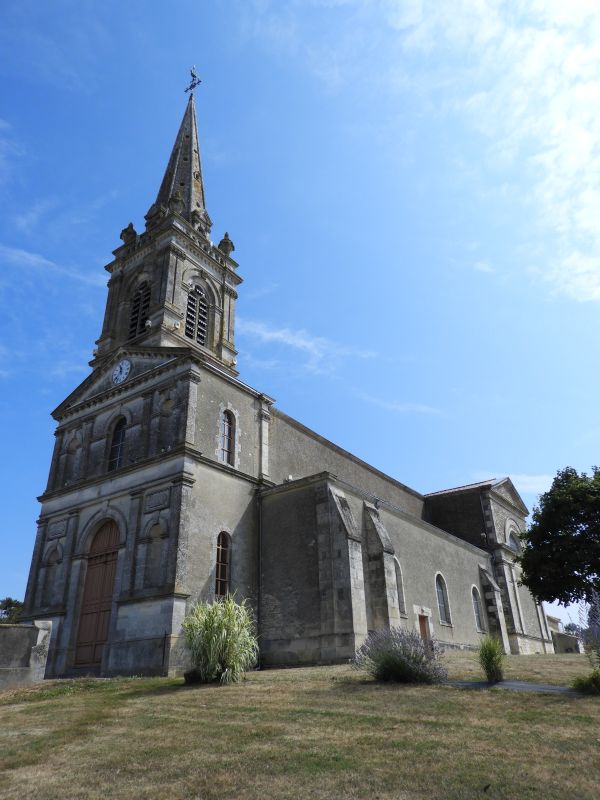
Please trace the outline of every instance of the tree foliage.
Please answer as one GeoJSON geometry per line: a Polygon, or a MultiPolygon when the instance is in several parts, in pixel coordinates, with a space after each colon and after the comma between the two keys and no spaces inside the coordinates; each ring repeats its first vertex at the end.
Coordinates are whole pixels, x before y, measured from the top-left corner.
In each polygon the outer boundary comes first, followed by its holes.
{"type": "Polygon", "coordinates": [[[9,597],[4,597],[0,602],[0,624],[16,623],[18,620],[24,604],[20,601],[9,597]]]}
{"type": "Polygon", "coordinates": [[[590,601],[595,591],[600,593],[600,468],[592,467],[592,474],[579,473],[570,466],[558,471],[549,490],[540,496],[539,505],[534,508],[531,525],[524,537],[524,549],[519,559],[522,569],[522,581],[537,599],[548,601],[557,600],[564,604],[583,600],[590,601]]]}

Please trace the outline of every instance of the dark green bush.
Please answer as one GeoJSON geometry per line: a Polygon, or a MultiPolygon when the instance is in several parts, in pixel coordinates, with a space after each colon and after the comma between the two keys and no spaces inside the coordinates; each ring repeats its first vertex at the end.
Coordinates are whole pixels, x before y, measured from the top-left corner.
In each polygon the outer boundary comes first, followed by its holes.
{"type": "Polygon", "coordinates": [[[393,628],[379,630],[371,633],[355,654],[354,664],[357,668],[365,671],[377,680],[402,682],[435,683],[446,679],[448,673],[438,657],[443,653],[438,643],[432,640],[426,643],[418,633],[400,628],[393,628]]]}
{"type": "Polygon", "coordinates": [[[572,684],[573,688],[581,692],[588,694],[595,694],[600,695],[600,669],[594,669],[589,676],[579,677],[574,680],[572,684]]]}

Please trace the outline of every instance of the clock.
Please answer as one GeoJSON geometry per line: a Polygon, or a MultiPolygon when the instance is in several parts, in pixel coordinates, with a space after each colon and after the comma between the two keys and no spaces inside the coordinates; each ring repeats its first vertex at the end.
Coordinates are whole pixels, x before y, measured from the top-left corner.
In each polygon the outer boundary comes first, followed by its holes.
{"type": "Polygon", "coordinates": [[[131,363],[128,359],[123,359],[117,364],[113,370],[112,375],[112,380],[115,385],[120,384],[125,381],[129,374],[131,369],[131,363]]]}

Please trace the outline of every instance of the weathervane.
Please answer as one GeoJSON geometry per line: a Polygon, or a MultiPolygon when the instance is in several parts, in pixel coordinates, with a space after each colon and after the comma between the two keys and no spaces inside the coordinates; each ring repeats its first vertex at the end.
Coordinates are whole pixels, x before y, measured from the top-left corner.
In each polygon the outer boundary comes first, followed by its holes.
{"type": "Polygon", "coordinates": [[[201,82],[196,71],[195,66],[193,66],[190,71],[191,79],[189,86],[185,90],[186,93],[194,90],[201,82]]]}

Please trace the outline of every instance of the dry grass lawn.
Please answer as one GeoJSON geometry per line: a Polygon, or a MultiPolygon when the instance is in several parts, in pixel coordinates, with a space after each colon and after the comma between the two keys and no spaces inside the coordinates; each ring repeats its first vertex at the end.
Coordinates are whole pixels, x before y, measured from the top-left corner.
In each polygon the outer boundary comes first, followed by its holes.
{"type": "MultiPolygon", "coordinates": [[[[47,800],[151,799],[254,800],[261,798],[330,798],[429,799],[505,798],[557,800],[598,799],[600,782],[600,701],[595,698],[515,693],[503,690],[473,692],[451,687],[381,685],[368,681],[348,666],[263,671],[250,674],[243,683],[229,687],[184,687],[180,678],[51,681],[38,688],[0,693],[0,798],[47,800]]],[[[509,658],[507,676],[551,683],[564,683],[590,670],[583,656],[509,658]]],[[[473,655],[453,654],[449,659],[452,677],[480,677],[473,655]]]]}

